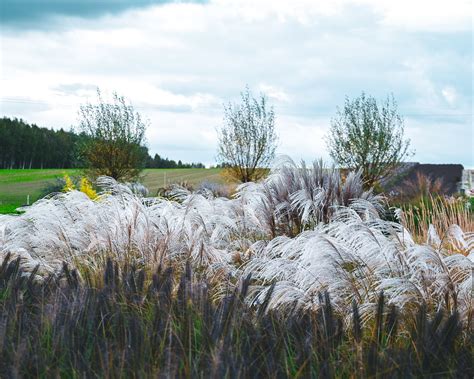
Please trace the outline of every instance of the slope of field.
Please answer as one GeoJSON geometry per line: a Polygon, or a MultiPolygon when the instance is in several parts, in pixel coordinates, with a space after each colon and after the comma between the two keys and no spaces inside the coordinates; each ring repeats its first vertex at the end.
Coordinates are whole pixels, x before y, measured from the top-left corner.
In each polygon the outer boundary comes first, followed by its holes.
{"type": "MultiPolygon", "coordinates": [[[[31,203],[35,201],[44,193],[44,189],[58,178],[62,177],[64,173],[72,176],[80,174],[80,170],[74,169],[27,169],[23,170],[0,170],[0,213],[11,213],[16,207],[27,204],[28,194],[31,203]]],[[[185,182],[191,185],[195,186],[204,181],[221,183],[222,179],[220,175],[220,169],[148,169],[143,171],[141,181],[150,191],[150,195],[156,194],[158,188],[166,186],[175,183],[181,183],[185,182]]]]}
{"type": "Polygon", "coordinates": [[[150,195],[154,195],[159,188],[167,187],[171,184],[183,184],[185,183],[194,187],[203,182],[223,183],[223,179],[221,175],[221,169],[197,169],[191,168],[189,169],[147,169],[143,171],[140,181],[150,190],[150,195]]]}

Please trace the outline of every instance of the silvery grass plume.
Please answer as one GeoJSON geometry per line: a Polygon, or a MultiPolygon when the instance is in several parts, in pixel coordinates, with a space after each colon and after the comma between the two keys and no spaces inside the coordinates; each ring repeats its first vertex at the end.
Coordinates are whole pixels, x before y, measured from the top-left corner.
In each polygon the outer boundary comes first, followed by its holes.
{"type": "Polygon", "coordinates": [[[378,210],[382,210],[382,203],[383,197],[374,195],[371,191],[364,191],[361,173],[350,172],[345,180],[341,180],[341,173],[333,166],[327,169],[322,160],[315,160],[309,168],[302,160],[300,167],[288,157],[282,157],[272,170],[268,178],[262,182],[245,184],[241,186],[237,195],[246,201],[247,206],[261,226],[272,238],[280,235],[295,236],[305,230],[310,229],[322,222],[327,224],[336,206],[347,206],[357,199],[363,199],[367,201],[378,210]]]}
{"type": "Polygon", "coordinates": [[[73,191],[52,195],[25,209],[25,214],[18,216],[5,216],[0,220],[1,239],[0,249],[4,253],[22,249],[34,259],[43,259],[57,266],[64,260],[71,262],[75,259],[80,258],[93,261],[97,255],[110,254],[119,259],[133,257],[143,263],[160,263],[164,260],[176,261],[189,259],[204,267],[221,266],[232,272],[233,266],[226,265],[236,252],[245,253],[256,240],[268,240],[280,234],[292,235],[325,220],[334,205],[345,204],[357,197],[368,198],[375,206],[378,200],[369,193],[361,192],[360,176],[350,176],[343,185],[334,170],[324,170],[321,162],[316,162],[311,170],[297,167],[291,162],[287,161],[286,165],[280,164],[263,183],[240,188],[236,199],[216,198],[206,187],[195,193],[176,186],[171,193],[172,200],[141,197],[145,192],[129,184],[122,185],[107,177],[99,178],[97,184],[103,190],[97,200],[91,200],[81,192],[73,191]]]}
{"type": "Polygon", "coordinates": [[[252,302],[261,302],[272,287],[269,309],[296,306],[302,308],[318,307],[318,293],[329,291],[337,310],[348,310],[353,300],[359,305],[363,315],[373,308],[380,290],[384,290],[388,301],[402,308],[425,302],[433,308],[458,309],[463,320],[472,318],[473,258],[473,235],[452,226],[452,235],[463,247],[464,254],[436,245],[435,232],[431,233],[431,240],[424,244],[415,243],[410,233],[399,224],[382,220],[379,215],[383,199],[363,190],[360,174],[351,174],[343,181],[335,168],[327,169],[318,160],[310,168],[287,161],[276,167],[265,181],[241,186],[234,199],[220,198],[204,188],[194,193],[177,186],[171,192],[172,199],[146,198],[137,195],[128,187],[103,176],[97,183],[103,190],[96,201],[77,191],[53,195],[35,203],[21,215],[0,216],[0,254],[4,256],[9,253],[20,255],[24,264],[31,268],[39,264],[47,271],[61,270],[63,260],[74,266],[78,262],[99,266],[108,256],[119,262],[130,262],[141,267],[168,264],[184,268],[188,261],[194,272],[223,287],[234,285],[250,274],[252,278],[252,302]]]}
{"type": "Polygon", "coordinates": [[[254,280],[260,281],[261,287],[254,287],[254,301],[260,303],[274,283],[269,308],[294,307],[307,308],[318,307],[318,294],[327,291],[331,294],[335,307],[340,310],[347,309],[353,301],[359,305],[363,314],[373,310],[378,295],[383,289],[389,302],[402,308],[425,303],[435,309],[457,310],[466,323],[473,317],[473,290],[474,250],[468,256],[443,249],[438,249],[428,244],[415,244],[400,224],[382,220],[378,217],[376,208],[364,200],[357,200],[348,207],[339,207],[332,216],[329,223],[320,223],[314,230],[306,231],[293,238],[278,236],[267,244],[255,244],[255,255],[246,264],[243,270],[244,274],[251,273],[254,280]]]}
{"type": "Polygon", "coordinates": [[[136,195],[142,197],[147,197],[149,194],[149,190],[142,184],[138,182],[132,182],[130,183],[128,182],[124,184],[136,195]]]}
{"type": "Polygon", "coordinates": [[[35,260],[44,260],[59,269],[63,261],[71,263],[78,259],[93,262],[97,257],[112,256],[118,260],[132,259],[139,264],[158,264],[171,261],[183,263],[188,260],[210,272],[215,268],[220,270],[230,258],[227,247],[232,244],[229,235],[233,222],[228,213],[230,207],[226,206],[227,199],[208,199],[198,194],[190,194],[182,203],[161,199],[146,199],[136,196],[128,186],[116,183],[112,178],[101,177],[97,184],[104,190],[95,202],[79,191],[72,191],[55,195],[38,201],[30,207],[26,208],[24,214],[17,216],[5,216],[0,219],[1,241],[0,250],[4,256],[7,252],[25,251],[35,260]]]}

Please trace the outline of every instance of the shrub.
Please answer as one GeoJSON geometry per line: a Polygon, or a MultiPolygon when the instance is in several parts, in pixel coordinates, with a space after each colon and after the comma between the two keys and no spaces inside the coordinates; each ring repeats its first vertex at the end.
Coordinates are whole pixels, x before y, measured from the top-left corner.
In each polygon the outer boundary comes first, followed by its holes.
{"type": "Polygon", "coordinates": [[[62,191],[67,192],[72,191],[78,188],[79,191],[87,195],[90,199],[94,200],[98,197],[97,193],[94,189],[92,184],[86,177],[76,178],[73,180],[66,174],[64,174],[64,185],[62,191]]]}
{"type": "Polygon", "coordinates": [[[107,175],[121,181],[137,179],[147,160],[148,154],[145,144],[145,134],[147,123],[143,121],[139,113],[134,110],[133,106],[126,101],[123,97],[114,92],[109,102],[103,99],[99,88],[97,94],[97,104],[85,104],[80,107],[79,116],[80,121],[79,128],[88,137],[84,141],[81,153],[87,166],[88,175],[95,178],[101,175],[107,175]]]}
{"type": "MultiPolygon", "coordinates": [[[[48,195],[63,192],[64,188],[66,187],[66,183],[64,177],[59,178],[59,177],[53,181],[49,182],[49,180],[42,188],[39,197],[40,199],[48,195]]],[[[76,177],[70,177],[70,179],[73,183],[77,182],[78,178],[76,177]]]]}

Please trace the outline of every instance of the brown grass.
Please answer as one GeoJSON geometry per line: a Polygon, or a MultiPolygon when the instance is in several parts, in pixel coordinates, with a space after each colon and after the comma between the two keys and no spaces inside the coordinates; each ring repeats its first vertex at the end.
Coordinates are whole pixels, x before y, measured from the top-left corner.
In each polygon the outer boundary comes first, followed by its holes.
{"type": "Polygon", "coordinates": [[[474,232],[474,216],[472,212],[466,205],[466,200],[462,198],[445,197],[429,195],[421,198],[420,202],[416,205],[410,204],[403,206],[403,211],[401,219],[402,223],[411,233],[416,243],[423,243],[428,240],[429,230],[429,226],[433,225],[440,238],[449,248],[453,247],[449,237],[449,231],[452,226],[456,225],[460,227],[464,233],[470,233],[474,232]]]}

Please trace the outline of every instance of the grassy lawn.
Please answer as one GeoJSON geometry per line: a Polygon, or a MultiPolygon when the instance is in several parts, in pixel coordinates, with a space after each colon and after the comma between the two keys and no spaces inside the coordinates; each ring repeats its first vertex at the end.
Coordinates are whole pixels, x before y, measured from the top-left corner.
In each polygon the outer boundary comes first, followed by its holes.
{"type": "MultiPolygon", "coordinates": [[[[0,170],[0,214],[5,213],[12,213],[15,208],[26,204],[28,195],[30,198],[30,204],[38,199],[41,195],[45,186],[66,173],[71,176],[80,174],[80,170],[76,169],[27,169],[23,170],[0,170]]],[[[204,181],[208,181],[221,183],[220,169],[147,169],[142,172],[141,181],[150,191],[151,196],[157,193],[158,188],[166,186],[175,183],[186,182],[194,186],[204,181]]]]}
{"type": "Polygon", "coordinates": [[[2,170],[0,172],[0,213],[9,213],[17,207],[27,204],[28,194],[30,199],[30,204],[38,199],[42,193],[44,188],[48,183],[54,181],[56,177],[60,177],[66,172],[70,175],[74,175],[80,170],[48,169],[2,170]]]}

